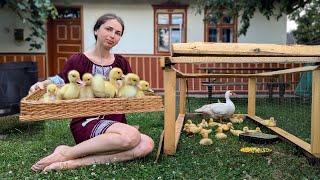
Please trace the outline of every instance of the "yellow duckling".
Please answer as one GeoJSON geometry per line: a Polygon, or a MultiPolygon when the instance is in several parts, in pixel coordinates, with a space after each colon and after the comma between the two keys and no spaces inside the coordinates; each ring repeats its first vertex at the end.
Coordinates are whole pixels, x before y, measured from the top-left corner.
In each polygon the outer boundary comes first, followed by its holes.
{"type": "Polygon", "coordinates": [[[93,76],[91,85],[93,92],[94,96],[97,97],[102,98],[106,96],[105,93],[105,77],[99,74],[97,74],[93,76]]]}
{"type": "Polygon", "coordinates": [[[150,84],[146,81],[144,80],[140,80],[137,86],[138,87],[138,91],[137,92],[136,97],[141,97],[145,96],[145,92],[146,92],[148,91],[153,93],[154,91],[150,88],[150,84]]]}
{"type": "Polygon", "coordinates": [[[112,98],[116,96],[118,90],[117,90],[116,86],[114,86],[110,81],[106,81],[104,82],[105,88],[105,97],[108,98],[112,98]]]}
{"type": "Polygon", "coordinates": [[[232,126],[230,130],[230,131],[234,136],[238,136],[242,133],[244,133],[244,131],[240,130],[234,130],[232,126]]]}
{"type": "Polygon", "coordinates": [[[262,124],[269,127],[276,127],[276,119],[275,121],[274,117],[270,117],[270,119],[262,120],[261,123],[262,124]]]}
{"type": "Polygon", "coordinates": [[[260,128],[258,127],[255,128],[257,129],[251,130],[246,126],[244,128],[243,126],[243,131],[246,133],[259,133],[260,132],[261,133],[262,132],[260,128]]]}
{"type": "Polygon", "coordinates": [[[217,139],[226,139],[227,137],[227,135],[223,133],[223,129],[220,127],[219,126],[216,130],[217,132],[215,136],[217,139]]]}
{"type": "Polygon", "coordinates": [[[69,83],[64,85],[60,90],[59,88],[57,95],[57,99],[61,100],[62,99],[66,100],[71,99],[75,99],[79,98],[80,92],[80,88],[77,82],[81,82],[80,80],[80,76],[79,72],[75,70],[71,70],[68,74],[68,77],[69,83]]]}
{"type": "Polygon", "coordinates": [[[221,126],[223,124],[216,122],[214,122],[212,117],[211,119],[210,117],[208,124],[209,127],[221,126]]]}
{"type": "Polygon", "coordinates": [[[209,145],[213,144],[213,143],[212,139],[208,138],[208,133],[204,133],[203,135],[202,133],[202,137],[204,137],[200,140],[199,144],[202,145],[209,145]]]}
{"type": "Polygon", "coordinates": [[[91,73],[85,73],[84,75],[83,73],[82,80],[84,84],[84,86],[81,86],[80,89],[80,99],[93,98],[94,98],[94,94],[91,86],[93,77],[91,73]]]}
{"type": "Polygon", "coordinates": [[[205,119],[202,119],[201,123],[200,123],[196,126],[201,127],[199,126],[204,127],[208,127],[208,124],[205,119]]]}
{"type": "Polygon", "coordinates": [[[133,73],[128,73],[125,77],[124,81],[124,85],[119,89],[119,93],[118,96],[121,97],[135,97],[137,93],[138,89],[137,88],[137,84],[140,80],[139,76],[133,73]]]}
{"type": "Polygon", "coordinates": [[[113,84],[118,90],[121,86],[121,82],[120,84],[118,80],[122,80],[125,77],[122,70],[119,68],[115,67],[111,69],[109,73],[109,76],[108,77],[111,84],[113,84]]]}
{"type": "Polygon", "coordinates": [[[57,90],[58,92],[58,87],[54,84],[49,84],[46,89],[47,89],[47,90],[43,97],[44,98],[44,102],[51,102],[56,100],[57,90]]]}
{"type": "Polygon", "coordinates": [[[195,134],[199,133],[202,129],[202,127],[193,126],[189,126],[189,131],[191,134],[195,134]]]}
{"type": "Polygon", "coordinates": [[[242,123],[244,119],[244,115],[238,114],[234,114],[233,116],[229,118],[232,123],[242,123]]]}
{"type": "Polygon", "coordinates": [[[206,134],[210,134],[212,131],[212,129],[204,129],[202,128],[199,133],[201,135],[206,134]]]}
{"type": "Polygon", "coordinates": [[[228,124],[223,124],[219,127],[221,127],[223,131],[229,131],[232,126],[232,123],[230,122],[226,123],[228,124]]]}

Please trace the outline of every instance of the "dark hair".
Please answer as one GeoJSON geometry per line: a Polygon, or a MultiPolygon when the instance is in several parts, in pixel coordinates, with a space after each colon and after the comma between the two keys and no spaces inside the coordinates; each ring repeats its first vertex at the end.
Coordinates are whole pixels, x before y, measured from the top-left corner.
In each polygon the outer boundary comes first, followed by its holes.
{"type": "MultiPolygon", "coordinates": [[[[99,17],[96,22],[93,29],[95,31],[99,29],[101,25],[105,23],[106,21],[114,19],[118,21],[121,24],[122,28],[121,36],[123,35],[124,31],[124,23],[122,19],[118,16],[114,14],[108,13],[106,14],[105,14],[99,17]]],[[[97,40],[97,36],[95,35],[94,35],[96,40],[97,40]]]]}

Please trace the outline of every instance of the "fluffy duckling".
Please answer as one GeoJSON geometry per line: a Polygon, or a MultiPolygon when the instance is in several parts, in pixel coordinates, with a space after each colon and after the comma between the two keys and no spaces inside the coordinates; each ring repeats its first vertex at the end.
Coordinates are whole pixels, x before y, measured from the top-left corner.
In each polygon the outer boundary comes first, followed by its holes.
{"type": "Polygon", "coordinates": [[[138,89],[137,88],[137,84],[140,80],[139,76],[133,73],[128,73],[125,77],[124,81],[124,85],[119,89],[119,93],[118,96],[121,97],[135,97],[137,93],[138,89]]]}
{"type": "Polygon", "coordinates": [[[223,124],[219,127],[221,127],[223,131],[229,131],[232,126],[232,123],[230,122],[226,123],[228,124],[223,124]]]}
{"type": "Polygon", "coordinates": [[[244,119],[244,115],[240,114],[233,114],[233,116],[229,118],[232,123],[242,123],[244,119]]]}
{"type": "Polygon", "coordinates": [[[84,84],[84,86],[81,86],[80,89],[80,99],[93,98],[94,98],[94,94],[92,89],[91,86],[93,77],[91,73],[85,73],[84,75],[83,73],[82,80],[84,84]]]}
{"type": "Polygon", "coordinates": [[[109,81],[106,81],[104,82],[105,88],[104,87],[105,93],[105,97],[108,98],[112,98],[116,96],[118,90],[116,86],[114,85],[109,81]]]}
{"type": "Polygon", "coordinates": [[[235,128],[231,127],[230,131],[234,136],[238,136],[242,133],[244,133],[244,131],[240,130],[235,130],[233,129],[235,128]]]}
{"type": "Polygon", "coordinates": [[[137,86],[138,87],[138,91],[137,92],[136,97],[141,97],[145,96],[145,92],[146,92],[148,91],[153,93],[154,91],[150,88],[150,84],[146,81],[144,80],[140,80],[137,86]]]}
{"type": "Polygon", "coordinates": [[[208,127],[208,124],[205,119],[202,119],[201,123],[200,123],[196,126],[201,127],[199,126],[206,128],[204,127],[208,127]]]}
{"type": "Polygon", "coordinates": [[[189,133],[193,134],[197,134],[198,133],[202,130],[202,127],[192,126],[189,125],[189,133]]]}
{"type": "Polygon", "coordinates": [[[212,129],[204,129],[202,128],[199,133],[201,135],[206,134],[210,134],[212,131],[212,129]]]}
{"type": "Polygon", "coordinates": [[[208,133],[204,133],[203,135],[202,133],[202,137],[204,137],[200,140],[199,144],[202,145],[209,145],[213,144],[213,143],[212,139],[208,138],[208,133]]]}
{"type": "Polygon", "coordinates": [[[60,90],[59,88],[57,95],[57,99],[61,100],[62,99],[66,100],[69,99],[75,99],[79,98],[80,92],[80,88],[77,82],[81,82],[80,80],[80,76],[79,72],[75,70],[71,70],[68,74],[68,77],[69,83],[64,85],[60,90]]]}
{"type": "Polygon", "coordinates": [[[221,126],[223,124],[216,122],[214,122],[212,117],[211,119],[210,117],[208,124],[209,127],[221,126]]]}
{"type": "Polygon", "coordinates": [[[227,137],[227,135],[223,133],[223,129],[220,127],[219,126],[216,130],[217,132],[215,136],[217,139],[226,139],[227,137]]]}
{"type": "Polygon", "coordinates": [[[261,123],[262,124],[269,127],[275,127],[276,125],[276,119],[275,121],[274,117],[270,117],[270,119],[262,120],[261,123]]]}
{"type": "Polygon", "coordinates": [[[122,70],[119,68],[115,67],[111,69],[109,73],[109,76],[108,77],[110,82],[119,89],[120,87],[120,85],[117,80],[123,80],[121,79],[125,77],[122,70]]]}
{"type": "Polygon", "coordinates": [[[244,128],[243,126],[243,131],[246,133],[256,133],[260,132],[261,133],[262,132],[260,128],[258,127],[257,126],[255,130],[250,130],[246,125],[244,128]]]}
{"type": "Polygon", "coordinates": [[[102,98],[106,96],[105,93],[105,77],[99,74],[97,74],[93,76],[91,85],[93,92],[94,96],[97,97],[102,98]]]}
{"type": "Polygon", "coordinates": [[[58,92],[58,87],[54,84],[49,84],[46,89],[47,89],[47,90],[43,97],[44,98],[44,102],[51,102],[56,100],[57,90],[58,92]]]}

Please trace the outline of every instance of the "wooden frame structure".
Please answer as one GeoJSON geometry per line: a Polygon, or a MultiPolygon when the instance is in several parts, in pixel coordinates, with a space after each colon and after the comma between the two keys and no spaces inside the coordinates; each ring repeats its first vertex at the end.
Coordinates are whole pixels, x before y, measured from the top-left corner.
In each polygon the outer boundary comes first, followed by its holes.
{"type": "Polygon", "coordinates": [[[258,77],[269,77],[298,72],[312,71],[312,82],[311,139],[311,144],[304,141],[278,127],[267,127],[282,137],[297,145],[307,152],[318,158],[320,157],[320,66],[310,66],[267,72],[252,74],[203,74],[185,73],[178,70],[173,67],[174,64],[185,63],[312,63],[316,63],[320,62],[320,46],[304,46],[296,45],[292,46],[269,44],[252,44],[230,43],[206,43],[201,42],[197,43],[185,43],[173,44],[171,57],[166,57],[161,60],[161,64],[163,68],[164,76],[164,104],[165,108],[164,123],[164,153],[170,155],[175,154],[180,136],[181,131],[186,113],[185,109],[186,103],[186,90],[187,86],[186,81],[187,78],[212,78],[227,77],[248,78],[248,108],[246,116],[259,123],[263,120],[255,114],[256,106],[256,83],[258,77]],[[179,81],[179,91],[180,95],[179,104],[179,115],[176,117],[176,88],[177,78],[179,81]]]}

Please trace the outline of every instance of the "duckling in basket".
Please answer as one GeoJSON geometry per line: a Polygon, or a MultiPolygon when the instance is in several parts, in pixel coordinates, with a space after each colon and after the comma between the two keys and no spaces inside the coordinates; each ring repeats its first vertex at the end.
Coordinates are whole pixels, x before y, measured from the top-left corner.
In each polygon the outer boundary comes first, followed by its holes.
{"type": "Polygon", "coordinates": [[[104,98],[106,96],[105,91],[105,77],[99,74],[95,74],[93,77],[91,85],[93,92],[94,96],[100,98],[104,98]]]}
{"type": "Polygon", "coordinates": [[[93,77],[91,73],[86,73],[84,74],[83,74],[82,78],[83,84],[84,85],[80,87],[80,99],[93,98],[94,98],[94,94],[91,86],[93,77]]]}
{"type": "Polygon", "coordinates": [[[58,90],[57,95],[57,99],[62,100],[76,99],[79,98],[80,92],[80,86],[76,83],[78,82],[82,83],[81,79],[80,81],[80,76],[79,72],[75,70],[71,70],[70,72],[69,70],[68,77],[69,83],[65,84],[62,88],[58,90]]]}
{"type": "Polygon", "coordinates": [[[140,80],[137,86],[138,87],[138,91],[137,92],[136,97],[141,97],[145,96],[145,93],[148,92],[154,93],[154,91],[150,88],[150,84],[146,81],[144,80],[140,80]]]}
{"type": "Polygon", "coordinates": [[[129,73],[125,76],[124,83],[124,84],[119,90],[118,96],[121,97],[126,97],[128,98],[135,97],[138,91],[137,84],[140,80],[139,76],[133,73],[129,73]]]}
{"type": "Polygon", "coordinates": [[[43,96],[44,103],[45,102],[52,102],[56,100],[56,99],[58,88],[55,84],[49,84],[46,88],[46,92],[43,96]]]}

